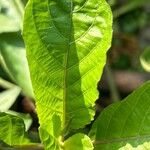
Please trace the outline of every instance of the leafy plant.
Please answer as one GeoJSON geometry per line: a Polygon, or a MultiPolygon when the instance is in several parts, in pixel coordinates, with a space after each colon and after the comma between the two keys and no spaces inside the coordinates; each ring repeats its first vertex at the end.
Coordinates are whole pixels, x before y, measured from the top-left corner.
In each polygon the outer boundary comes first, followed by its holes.
{"type": "MultiPolygon", "coordinates": [[[[76,2],[66,1],[67,2],[30,0],[26,9],[24,23],[24,34],[23,32],[27,50],[27,54],[33,87],[36,97],[36,103],[38,115],[40,122],[40,131],[41,137],[46,149],[58,149],[64,146],[65,148],[69,147],[68,143],[71,143],[75,138],[78,142],[86,137],[79,134],[76,134],[70,137],[77,129],[82,128],[93,120],[95,114],[94,103],[98,96],[96,86],[103,69],[105,63],[107,50],[110,46],[112,29],[111,30],[112,20],[111,12],[109,7],[104,0],[99,1],[95,0],[84,2],[86,3],[75,1],[76,2]],[[68,144],[60,144],[65,141],[69,136],[70,138],[64,143],[68,144]]],[[[76,144],[71,148],[77,149],[76,144]]]]}
{"type": "MultiPolygon", "coordinates": [[[[149,81],[135,91],[122,101],[116,103],[106,108],[94,122],[90,131],[85,131],[85,126],[89,124],[94,120],[95,112],[95,101],[98,96],[98,92],[96,88],[99,79],[103,71],[103,68],[106,62],[106,53],[111,44],[112,30],[112,15],[109,7],[105,0],[74,1],[68,0],[64,1],[48,0],[29,0],[25,11],[23,35],[25,41],[27,52],[27,56],[32,84],[36,100],[36,104],[40,125],[39,132],[45,150],[94,150],[110,150],[141,149],[145,150],[150,148],[149,142],[150,140],[150,130],[149,126],[150,122],[149,115],[150,112],[149,107],[150,103],[149,98],[150,83],[149,81]]],[[[0,140],[9,145],[2,144],[2,148],[23,149],[34,149],[34,147],[44,149],[41,145],[33,143],[27,135],[28,123],[20,114],[14,114],[14,112],[7,111],[7,113],[0,113],[0,140]]],[[[12,60],[8,58],[7,48],[3,53],[6,58],[5,63],[12,60]]],[[[5,70],[11,70],[12,77],[15,73],[13,66],[5,70]]],[[[6,104],[3,109],[7,110],[10,106],[6,104]]],[[[12,89],[8,92],[15,92],[17,97],[17,91],[12,89]]],[[[16,89],[21,90],[17,86],[16,89]]],[[[27,79],[30,80],[29,75],[27,79]]]]}
{"type": "Polygon", "coordinates": [[[122,101],[114,104],[105,109],[94,123],[89,135],[94,142],[95,148],[95,150],[110,150],[108,149],[115,150],[123,150],[127,149],[132,150],[134,149],[141,150],[141,149],[146,150],[150,148],[150,117],[149,119],[150,113],[150,81],[149,81],[145,83],[145,84],[135,91],[122,101]]]}
{"type": "Polygon", "coordinates": [[[25,127],[22,119],[18,117],[12,116],[4,113],[0,113],[0,139],[1,139],[6,143],[10,145],[20,145],[30,143],[30,140],[28,139],[26,134],[25,133],[25,127]]]}

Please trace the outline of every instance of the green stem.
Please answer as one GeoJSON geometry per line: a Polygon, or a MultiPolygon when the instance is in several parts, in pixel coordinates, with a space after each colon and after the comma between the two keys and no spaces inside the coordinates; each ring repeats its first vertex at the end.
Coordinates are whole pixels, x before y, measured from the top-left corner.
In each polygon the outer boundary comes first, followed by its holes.
{"type": "Polygon", "coordinates": [[[106,72],[107,79],[111,94],[111,95],[113,102],[116,102],[120,100],[120,96],[117,89],[113,74],[109,65],[110,64],[106,64],[105,68],[106,72]]]}
{"type": "Polygon", "coordinates": [[[15,150],[44,150],[44,146],[41,144],[36,144],[34,145],[26,145],[19,146],[17,145],[13,147],[17,149],[15,150]]]}

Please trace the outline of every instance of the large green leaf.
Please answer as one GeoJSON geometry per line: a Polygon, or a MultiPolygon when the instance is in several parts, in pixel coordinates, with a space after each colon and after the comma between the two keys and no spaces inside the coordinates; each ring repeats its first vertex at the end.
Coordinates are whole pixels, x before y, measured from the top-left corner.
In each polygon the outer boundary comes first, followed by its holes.
{"type": "Polygon", "coordinates": [[[41,138],[52,141],[57,145],[58,141],[58,132],[53,131],[58,125],[61,129],[62,142],[71,131],[83,127],[91,121],[95,113],[94,107],[94,103],[98,96],[97,83],[102,73],[106,58],[106,53],[110,45],[112,33],[112,15],[109,7],[105,0],[61,0],[30,0],[26,8],[24,23],[24,31],[23,33],[27,50],[27,55],[31,77],[36,98],[37,110],[42,131],[41,138]]]}
{"type": "Polygon", "coordinates": [[[0,37],[0,48],[1,60],[5,69],[12,79],[16,83],[22,88],[24,93],[29,96],[33,97],[33,94],[31,82],[30,78],[28,65],[26,57],[26,52],[25,50],[23,41],[21,37],[20,33],[11,33],[7,34],[2,34],[0,37]]]}
{"type": "Polygon", "coordinates": [[[20,10],[21,1],[19,0],[0,0],[0,33],[5,32],[12,32],[20,30],[20,25],[22,18],[22,17],[19,10],[20,10]],[[19,3],[20,5],[18,5],[19,3]]]}
{"type": "Polygon", "coordinates": [[[90,133],[90,136],[94,142],[95,146],[95,150],[145,150],[149,150],[150,148],[150,81],[149,81],[135,91],[122,101],[112,105],[105,109],[98,118],[94,124],[90,133]]]}
{"type": "Polygon", "coordinates": [[[4,113],[0,113],[0,140],[1,140],[6,143],[10,145],[20,145],[29,144],[30,142],[30,141],[27,137],[26,133],[25,132],[25,128],[24,123],[22,119],[18,117],[4,113]]]}

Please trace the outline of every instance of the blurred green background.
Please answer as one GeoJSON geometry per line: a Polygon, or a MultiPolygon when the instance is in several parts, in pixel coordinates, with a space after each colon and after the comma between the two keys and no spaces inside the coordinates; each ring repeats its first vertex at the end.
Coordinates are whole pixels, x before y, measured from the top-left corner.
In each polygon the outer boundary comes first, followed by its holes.
{"type": "MultiPolygon", "coordinates": [[[[150,0],[108,0],[113,12],[114,17],[113,30],[113,35],[112,46],[108,53],[108,57],[106,66],[105,66],[103,75],[101,79],[98,84],[98,89],[100,92],[100,96],[96,103],[97,113],[98,115],[102,109],[106,107],[110,104],[121,100],[138,87],[143,83],[150,79],[150,9],[150,0]]],[[[36,113],[34,101],[34,95],[32,89],[27,61],[25,48],[21,33],[22,29],[22,25],[24,10],[27,0],[0,0],[0,111],[9,113],[23,118],[26,126],[26,130],[29,131],[31,137],[35,142],[39,141],[38,132],[38,119],[36,113]]]]}

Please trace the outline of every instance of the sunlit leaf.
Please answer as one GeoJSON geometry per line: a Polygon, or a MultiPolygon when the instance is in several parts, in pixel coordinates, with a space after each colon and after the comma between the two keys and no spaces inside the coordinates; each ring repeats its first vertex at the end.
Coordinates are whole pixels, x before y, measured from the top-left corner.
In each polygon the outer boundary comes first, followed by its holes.
{"type": "Polygon", "coordinates": [[[93,125],[93,126],[89,135],[94,142],[95,150],[146,150],[150,149],[150,81],[149,81],[135,91],[122,101],[114,104],[106,108],[100,115],[93,125]]]}
{"type": "Polygon", "coordinates": [[[25,132],[25,128],[23,120],[19,117],[18,117],[4,113],[0,113],[0,140],[1,140],[9,145],[20,145],[29,144],[30,142],[30,141],[27,137],[26,133],[25,132]]]}
{"type": "Polygon", "coordinates": [[[76,134],[71,137],[65,141],[64,145],[64,149],[67,150],[93,150],[94,148],[92,142],[88,136],[80,133],[76,134]]]}
{"type": "Polygon", "coordinates": [[[25,126],[25,131],[27,131],[30,127],[32,123],[32,119],[30,115],[28,114],[19,113],[11,110],[7,110],[9,111],[6,111],[6,113],[12,115],[22,118],[24,122],[25,126]]]}
{"type": "MultiPolygon", "coordinates": [[[[112,31],[112,19],[111,10],[105,0],[89,0],[85,2],[84,0],[79,1],[79,0],[56,1],[42,0],[30,0],[26,8],[24,23],[24,31],[23,33],[27,50],[27,54],[32,82],[36,97],[37,106],[37,110],[41,127],[48,135],[46,134],[54,144],[58,145],[58,135],[55,135],[56,132],[54,132],[55,126],[60,126],[62,139],[63,139],[73,130],[84,127],[87,124],[92,120],[95,114],[94,106],[96,98],[98,98],[97,83],[102,73],[106,58],[106,53],[109,47],[110,47],[112,31]]],[[[42,140],[46,140],[45,134],[42,135],[42,140]]]]}

